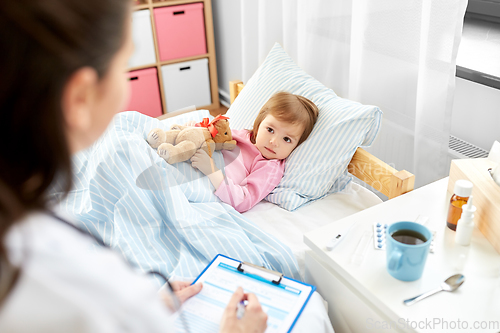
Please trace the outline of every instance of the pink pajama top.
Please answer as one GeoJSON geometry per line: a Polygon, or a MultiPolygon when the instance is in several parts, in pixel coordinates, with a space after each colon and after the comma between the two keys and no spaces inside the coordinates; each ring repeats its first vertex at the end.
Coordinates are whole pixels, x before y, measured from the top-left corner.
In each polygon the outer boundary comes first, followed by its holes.
{"type": "Polygon", "coordinates": [[[224,170],[226,177],[215,193],[222,201],[231,205],[240,213],[247,211],[268,195],[279,183],[283,177],[285,161],[276,159],[270,160],[263,157],[259,151],[250,140],[250,131],[246,130],[232,130],[233,139],[237,141],[237,147],[233,151],[223,150],[225,165],[224,170]]]}

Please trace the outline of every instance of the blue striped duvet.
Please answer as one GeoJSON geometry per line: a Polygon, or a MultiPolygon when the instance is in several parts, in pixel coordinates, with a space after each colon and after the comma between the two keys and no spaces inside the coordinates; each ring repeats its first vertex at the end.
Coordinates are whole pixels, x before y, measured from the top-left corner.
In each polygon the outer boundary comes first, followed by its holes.
{"type": "MultiPolygon", "coordinates": [[[[158,271],[168,277],[192,278],[198,275],[214,256],[219,253],[281,272],[290,277],[300,279],[297,263],[290,249],[270,235],[261,230],[231,207],[221,202],[213,193],[213,188],[208,179],[188,163],[168,164],[158,156],[145,140],[147,133],[154,127],[168,129],[173,122],[182,123],[189,119],[199,120],[210,115],[207,111],[199,111],[186,115],[179,116],[173,120],[159,121],[136,112],[126,112],[118,114],[104,136],[89,149],[76,155],[73,161],[75,175],[73,189],[61,203],[60,208],[76,218],[79,227],[101,239],[143,271],[158,271]]],[[[223,165],[222,153],[214,152],[214,160],[220,169],[223,165]]],[[[56,184],[52,193],[58,197],[58,185],[56,184]]],[[[159,285],[165,283],[158,278],[159,285]]]]}

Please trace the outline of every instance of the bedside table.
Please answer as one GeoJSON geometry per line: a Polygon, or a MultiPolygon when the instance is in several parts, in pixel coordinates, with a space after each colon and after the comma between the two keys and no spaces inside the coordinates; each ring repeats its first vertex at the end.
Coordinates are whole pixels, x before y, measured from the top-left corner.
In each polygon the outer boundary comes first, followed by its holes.
{"type": "Polygon", "coordinates": [[[450,196],[447,192],[448,177],[438,181],[305,234],[304,241],[311,250],[306,252],[306,282],[317,286],[318,292],[328,301],[330,318],[336,333],[351,332],[500,332],[500,256],[477,228],[474,229],[471,245],[467,247],[460,246],[454,243],[455,232],[445,227],[450,196]],[[435,231],[434,252],[429,253],[423,274],[419,280],[411,282],[400,281],[390,276],[386,269],[386,251],[373,248],[373,223],[390,224],[397,221],[415,221],[419,215],[428,217],[427,227],[435,231]],[[455,273],[463,273],[466,278],[465,283],[454,292],[441,292],[408,307],[403,304],[403,300],[439,287],[444,280],[455,273]],[[343,240],[333,251],[326,251],[325,244],[334,236],[349,226],[353,225],[343,240]]]}

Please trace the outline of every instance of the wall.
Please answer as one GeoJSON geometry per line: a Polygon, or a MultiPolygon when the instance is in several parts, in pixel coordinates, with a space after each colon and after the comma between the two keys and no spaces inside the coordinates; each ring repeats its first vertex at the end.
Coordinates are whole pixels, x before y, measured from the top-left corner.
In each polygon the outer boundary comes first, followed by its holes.
{"type": "Polygon", "coordinates": [[[492,145],[495,140],[500,141],[500,90],[459,78],[456,78],[456,89],[454,99],[451,134],[459,138],[469,142],[479,147],[489,151],[492,145]]]}
{"type": "Polygon", "coordinates": [[[240,1],[230,0],[213,0],[212,4],[214,23],[214,34],[216,49],[218,80],[220,98],[222,103],[226,102],[229,103],[229,80],[242,80],[241,45],[241,31],[239,19],[240,19],[240,1]]]}
{"type": "MultiPolygon", "coordinates": [[[[451,134],[488,151],[494,140],[500,141],[500,90],[492,88],[459,78],[457,78],[453,110],[451,134]]],[[[219,89],[222,101],[229,101],[229,80],[242,80],[241,63],[241,52],[240,1],[228,0],[213,0],[214,32],[215,36],[219,89]]]]}

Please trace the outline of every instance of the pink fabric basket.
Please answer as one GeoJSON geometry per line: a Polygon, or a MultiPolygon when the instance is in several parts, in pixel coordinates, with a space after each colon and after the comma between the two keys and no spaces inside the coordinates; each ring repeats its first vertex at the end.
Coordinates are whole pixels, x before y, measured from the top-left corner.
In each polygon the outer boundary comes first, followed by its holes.
{"type": "Polygon", "coordinates": [[[207,54],[203,5],[202,3],[195,3],[184,5],[163,7],[154,9],[154,14],[158,43],[160,58],[161,61],[169,60],[193,56],[207,54]]]}
{"type": "Polygon", "coordinates": [[[129,79],[130,89],[130,95],[128,104],[124,111],[137,111],[152,117],[157,117],[162,115],[162,110],[158,80],[157,72],[157,68],[150,68],[133,71],[127,73],[129,79]]]}

